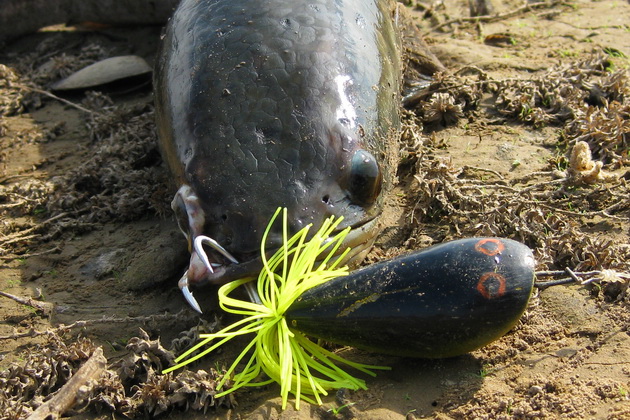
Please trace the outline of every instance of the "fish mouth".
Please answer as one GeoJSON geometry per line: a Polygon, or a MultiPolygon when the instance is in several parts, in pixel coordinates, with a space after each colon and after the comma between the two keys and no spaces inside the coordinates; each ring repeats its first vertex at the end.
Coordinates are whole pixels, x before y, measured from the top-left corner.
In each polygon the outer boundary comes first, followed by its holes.
{"type": "MultiPolygon", "coordinates": [[[[232,281],[249,278],[253,280],[258,277],[263,265],[261,254],[253,255],[249,258],[239,261],[212,239],[199,234],[195,239],[192,248],[189,268],[183,275],[178,284],[185,298],[192,308],[202,314],[201,308],[188,287],[192,284],[202,284],[208,282],[215,284],[224,284],[232,281]],[[227,262],[223,264],[211,262],[203,246],[204,243],[211,245],[215,252],[221,255],[227,262]]],[[[349,249],[341,263],[353,267],[359,264],[371,248],[380,230],[380,224],[377,218],[373,218],[361,225],[351,229],[339,247],[336,255],[341,255],[345,250],[349,249]]],[[[253,283],[247,283],[245,287],[251,301],[257,303],[261,303],[253,283]]],[[[266,250],[267,259],[272,256],[279,248],[266,250]]],[[[219,260],[214,255],[213,261],[219,260]]]]}
{"type": "MultiPolygon", "coordinates": [[[[358,265],[365,257],[371,248],[380,230],[380,224],[378,218],[373,218],[360,225],[352,228],[339,247],[337,254],[341,254],[345,249],[349,248],[350,250],[346,255],[342,263],[354,267],[358,265]]],[[[253,278],[257,277],[263,266],[262,258],[260,253],[256,253],[244,258],[237,263],[229,263],[214,267],[214,271],[206,274],[205,281],[215,284],[224,284],[232,281],[250,277],[253,278]]],[[[266,249],[267,257],[273,255],[279,248],[266,249]]]]}
{"type": "MultiPolygon", "coordinates": [[[[188,240],[191,253],[190,262],[187,270],[178,283],[186,299],[195,310],[201,313],[201,309],[190,291],[190,286],[210,283],[219,285],[228,283],[232,281],[249,278],[253,280],[257,278],[263,266],[263,258],[260,251],[234,256],[219,243],[204,234],[205,214],[200,204],[199,198],[188,185],[183,185],[176,195],[172,203],[180,228],[188,240]]],[[[363,259],[372,246],[381,229],[380,218],[376,214],[362,223],[354,224],[338,248],[337,256],[349,249],[341,262],[352,267],[358,265],[363,259]]],[[[273,246],[264,243],[264,252],[268,259],[282,246],[281,240],[272,240],[273,246]]],[[[258,298],[253,286],[248,286],[249,298],[255,303],[258,298]]]]}

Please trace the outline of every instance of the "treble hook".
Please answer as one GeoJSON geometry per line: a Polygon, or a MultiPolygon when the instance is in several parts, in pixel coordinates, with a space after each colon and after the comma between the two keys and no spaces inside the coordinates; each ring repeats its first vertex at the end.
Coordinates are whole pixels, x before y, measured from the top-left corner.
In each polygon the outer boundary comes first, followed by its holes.
{"type": "MultiPolygon", "coordinates": [[[[214,273],[214,268],[219,267],[221,264],[211,264],[205,250],[203,247],[204,244],[208,245],[221,254],[233,264],[239,264],[238,260],[217,242],[213,239],[204,235],[200,235],[194,238],[193,246],[194,250],[200,258],[209,272],[214,273]]],[[[196,312],[203,313],[200,307],[189,288],[189,284],[187,275],[188,271],[187,271],[178,283],[179,287],[187,301],[196,312]]],[[[252,281],[244,285],[250,300],[252,303],[262,304],[256,288],[252,281]]]]}
{"type": "Polygon", "coordinates": [[[202,315],[202,311],[199,305],[189,288],[188,274],[188,270],[186,270],[181,279],[178,281],[178,285],[184,296],[186,300],[193,309],[202,315]]]}

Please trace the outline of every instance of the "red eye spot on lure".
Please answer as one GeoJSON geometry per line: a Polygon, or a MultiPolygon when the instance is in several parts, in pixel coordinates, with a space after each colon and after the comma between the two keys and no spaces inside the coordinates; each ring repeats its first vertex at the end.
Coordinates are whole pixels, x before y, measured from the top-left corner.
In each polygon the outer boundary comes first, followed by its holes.
{"type": "Polygon", "coordinates": [[[477,290],[487,299],[491,299],[500,297],[504,295],[506,288],[506,282],[505,278],[501,275],[493,272],[489,272],[482,275],[477,285],[477,290]]]}
{"type": "Polygon", "coordinates": [[[485,238],[478,241],[475,245],[475,250],[486,255],[491,256],[495,256],[500,254],[504,251],[505,247],[503,243],[499,239],[493,238],[485,238]]]}

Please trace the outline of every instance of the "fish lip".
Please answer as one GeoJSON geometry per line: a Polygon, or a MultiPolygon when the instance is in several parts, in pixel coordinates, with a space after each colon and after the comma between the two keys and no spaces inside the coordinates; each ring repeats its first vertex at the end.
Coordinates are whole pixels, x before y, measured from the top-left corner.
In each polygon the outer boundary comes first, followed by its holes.
{"type": "MultiPolygon", "coordinates": [[[[353,227],[339,247],[338,255],[348,247],[350,250],[344,259],[344,263],[352,267],[357,266],[363,259],[372,246],[381,229],[379,219],[375,217],[358,226],[353,227]]],[[[224,284],[236,280],[247,278],[257,278],[263,266],[262,258],[259,252],[250,258],[242,259],[239,258],[240,263],[236,264],[226,264],[215,268],[213,272],[208,272],[206,276],[205,280],[213,284],[224,284]]],[[[274,248],[266,252],[268,258],[276,252],[280,248],[274,248]]]]}
{"type": "Polygon", "coordinates": [[[213,284],[224,284],[236,280],[253,277],[257,277],[258,274],[263,266],[261,258],[259,254],[258,256],[238,264],[227,264],[215,268],[213,272],[206,275],[205,280],[213,284]]]}
{"type": "Polygon", "coordinates": [[[345,263],[351,267],[355,267],[360,264],[372,247],[382,228],[379,217],[375,217],[360,225],[353,227],[341,244],[339,248],[342,252],[347,248],[351,248],[345,259],[345,263]]]}

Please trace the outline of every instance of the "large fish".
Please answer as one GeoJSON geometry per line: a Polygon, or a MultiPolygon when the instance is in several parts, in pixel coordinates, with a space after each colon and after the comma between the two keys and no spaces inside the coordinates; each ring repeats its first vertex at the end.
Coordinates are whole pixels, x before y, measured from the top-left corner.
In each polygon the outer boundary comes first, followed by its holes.
{"type": "MultiPolygon", "coordinates": [[[[394,19],[395,6],[388,0],[237,0],[182,0],[167,28],[155,74],[156,109],[161,150],[180,188],[172,204],[190,245],[203,234],[213,238],[216,251],[211,256],[213,267],[203,263],[201,253],[191,246],[191,265],[179,284],[194,306],[187,286],[206,281],[221,283],[256,274],[260,269],[260,240],[269,219],[278,207],[288,208],[290,230],[294,232],[311,223],[316,230],[330,215],[345,218],[339,228],[353,228],[345,245],[352,247],[351,260],[360,260],[372,244],[380,228],[377,220],[383,205],[383,197],[392,184],[396,164],[399,127],[401,60],[399,36],[394,19]]],[[[267,245],[271,249],[281,243],[281,232],[275,231],[267,245]]]]}

